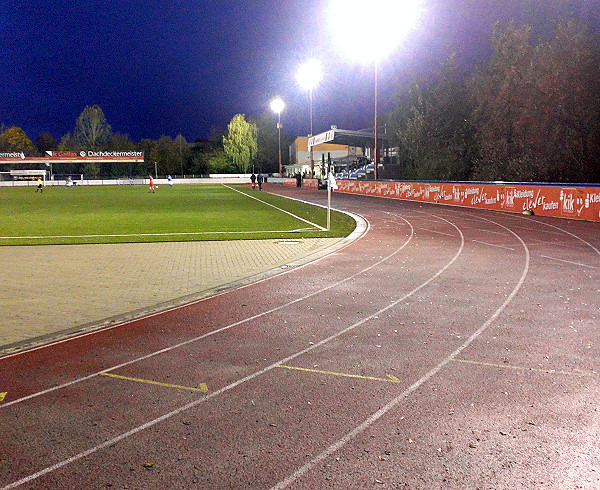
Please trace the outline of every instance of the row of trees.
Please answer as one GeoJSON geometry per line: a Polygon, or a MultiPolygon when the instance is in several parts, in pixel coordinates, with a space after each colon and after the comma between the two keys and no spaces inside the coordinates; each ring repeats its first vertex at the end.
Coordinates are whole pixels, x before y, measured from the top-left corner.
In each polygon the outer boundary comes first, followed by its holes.
{"type": "MultiPolygon", "coordinates": [[[[272,118],[266,113],[255,119],[246,120],[243,114],[236,114],[229,124],[226,132],[214,129],[209,140],[200,140],[190,143],[180,134],[173,138],[163,135],[157,140],[143,139],[139,142],[132,141],[127,134],[113,132],[101,108],[96,105],[85,107],[77,119],[73,132],[65,135],[58,142],[49,132],[42,132],[34,144],[21,128],[0,125],[0,152],[17,151],[29,156],[44,155],[47,150],[65,151],[96,150],[145,151],[145,164],[134,167],[117,164],[106,165],[88,164],[81,168],[68,164],[55,164],[55,173],[63,174],[82,173],[89,177],[105,176],[112,177],[153,174],[157,168],[159,175],[174,175],[220,173],[246,173],[252,170],[276,173],[278,166],[277,130],[272,118]]],[[[288,144],[289,138],[283,143],[288,144]]]]}
{"type": "Polygon", "coordinates": [[[512,22],[503,27],[495,25],[491,41],[492,54],[486,62],[471,72],[461,69],[454,53],[433,76],[416,81],[407,89],[400,90],[395,94],[394,109],[388,116],[388,124],[393,127],[402,166],[400,178],[411,179],[599,182],[600,175],[600,43],[589,29],[571,21],[560,23],[550,39],[533,39],[531,26],[512,22]]]}
{"type": "MultiPolygon", "coordinates": [[[[504,26],[495,25],[491,39],[491,56],[474,70],[462,67],[456,54],[451,55],[432,76],[416,80],[408,87],[399,88],[394,97],[394,108],[386,117],[398,150],[400,166],[394,176],[402,179],[600,182],[600,44],[597,34],[573,21],[561,22],[546,38],[533,36],[531,26],[512,22],[504,26]]],[[[257,171],[276,172],[278,165],[277,131],[271,113],[248,119],[242,114],[234,115],[226,131],[215,130],[209,140],[198,140],[190,145],[181,134],[174,138],[162,135],[158,140],[144,139],[135,144],[127,135],[113,132],[99,106],[85,107],[77,120],[73,132],[63,136],[59,143],[48,133],[41,133],[34,145],[20,128],[0,127],[0,151],[22,151],[28,154],[54,149],[64,150],[97,149],[140,150],[146,153],[146,167],[127,170],[137,175],[154,173],[155,163],[160,175],[221,173],[257,171]]],[[[125,170],[116,166],[101,171],[115,177],[125,170]]],[[[286,149],[293,139],[283,133],[282,147],[286,149]]],[[[101,170],[92,166],[84,171],[93,175],[101,170]]],[[[282,151],[285,166],[288,156],[287,151],[282,151]]]]}

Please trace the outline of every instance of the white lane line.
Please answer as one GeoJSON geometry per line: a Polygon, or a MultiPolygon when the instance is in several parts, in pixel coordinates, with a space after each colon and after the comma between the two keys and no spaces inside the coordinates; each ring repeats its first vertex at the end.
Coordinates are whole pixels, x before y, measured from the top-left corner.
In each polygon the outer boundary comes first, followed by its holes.
{"type": "Polygon", "coordinates": [[[574,265],[587,268],[598,269],[598,267],[585,264],[578,262],[571,261],[557,258],[549,256],[544,255],[540,255],[540,257],[560,262],[574,265]]]}
{"type": "Polygon", "coordinates": [[[539,222],[546,226],[553,228],[562,232],[582,242],[591,248],[599,255],[600,255],[600,250],[587,241],[577,235],[574,234],[568,231],[557,226],[542,222],[539,222]]]}
{"type": "Polygon", "coordinates": [[[479,243],[485,245],[499,248],[509,250],[514,251],[515,249],[511,247],[494,244],[477,240],[472,240],[472,242],[479,243]]]}
{"type": "MultiPolygon", "coordinates": [[[[344,330],[305,349],[232,383],[201,398],[187,404],[131,430],[117,436],[96,446],[25,477],[4,487],[3,490],[11,489],[32,481],[42,476],[112,445],[137,433],[194,407],[210,399],[272,370],[336,338],[354,328],[377,316],[378,312],[344,330]]],[[[118,365],[113,367],[31,395],[0,405],[0,409],[63,388],[94,378],[117,369],[194,342],[285,308],[291,305],[320,294],[325,291],[342,284],[378,266],[391,258],[407,246],[414,236],[414,231],[410,222],[404,220],[411,229],[411,233],[404,243],[395,251],[368,267],[344,279],[313,293],[297,299],[275,308],[234,323],[227,326],[181,343],[118,365]]],[[[408,294],[407,297],[435,279],[441,272],[431,278],[425,283],[408,294]]],[[[461,241],[461,252],[464,245],[464,237],[461,241]]],[[[393,303],[397,304],[406,298],[402,298],[393,303]]],[[[390,309],[391,305],[380,311],[390,309]]],[[[457,259],[458,253],[453,260],[457,259]]],[[[448,265],[442,271],[446,269],[448,265]]]]}
{"type": "Polygon", "coordinates": [[[476,231],[483,232],[489,234],[495,234],[504,236],[506,235],[505,232],[497,231],[485,230],[485,229],[470,227],[463,227],[463,229],[467,229],[476,231]]]}
{"type": "MultiPolygon", "coordinates": [[[[286,308],[292,305],[311,298],[333,288],[343,284],[389,260],[407,246],[414,236],[414,231],[411,224],[405,220],[411,230],[407,239],[398,249],[366,268],[346,278],[307,295],[288,302],[284,304],[207,333],[172,346],[148,354],[92,374],[28,395],[24,397],[0,404],[0,410],[19,403],[80,383],[121,368],[196,342],[211,336],[286,308]]],[[[86,336],[96,335],[107,331],[133,322],[147,319],[196,304],[206,299],[176,307],[137,319],[129,321],[104,329],[84,334],[40,347],[45,348],[86,336]]],[[[4,358],[25,354],[37,349],[18,353],[4,358]]]]}
{"type": "Polygon", "coordinates": [[[239,193],[251,199],[253,199],[275,209],[291,216],[314,227],[323,231],[327,231],[327,229],[321,226],[311,222],[292,213],[255,197],[234,188],[225,184],[221,184],[225,187],[229,189],[239,193]]]}
{"type": "Polygon", "coordinates": [[[486,218],[480,218],[500,226],[514,235],[524,248],[526,257],[524,269],[516,286],[504,302],[484,324],[479,328],[460,346],[437,365],[395,398],[365,420],[351,431],[330,446],[314,458],[298,469],[291,475],[274,486],[270,490],[279,490],[287,487],[304,475],[318,464],[336,452],[357,436],[367,429],[402,402],[407,397],[440,371],[449,363],[459,356],[471,343],[479,337],[504,310],[517,294],[524,282],[529,270],[530,255],[527,246],[520,236],[502,225],[486,218]]]}
{"type": "Polygon", "coordinates": [[[438,230],[433,230],[425,228],[420,227],[415,229],[418,229],[416,230],[426,231],[426,232],[438,234],[446,236],[454,237],[454,235],[449,233],[437,231],[438,230]]]}
{"type": "MultiPolygon", "coordinates": [[[[444,272],[458,259],[464,248],[464,236],[458,227],[447,220],[460,234],[461,242],[459,249],[452,259],[436,273],[423,283],[390,304],[365,318],[326,338],[308,347],[234,382],[199,399],[195,400],[164,415],[132,429],[98,445],[25,477],[6,486],[3,490],[11,489],[32,481],[42,476],[99,451],[150,427],[179,414],[257,377],[262,375],[307,353],[349,332],[386,312],[425,287],[440,276],[444,272]]],[[[288,305],[296,303],[343,283],[364,272],[375,267],[399,252],[409,243],[414,235],[414,231],[411,224],[405,220],[411,228],[411,234],[401,247],[385,258],[356,274],[316,292],[288,303],[288,305]]],[[[282,306],[222,328],[200,337],[205,337],[267,314],[285,307],[282,306]]],[[[100,372],[97,375],[116,369],[117,367],[100,372]]],[[[139,359],[149,358],[157,354],[150,354],[139,359]]],[[[187,344],[193,341],[187,341],[177,345],[179,346],[187,344]]],[[[165,352],[176,346],[158,351],[165,352]]],[[[131,364],[136,361],[130,361],[121,365],[131,364]]],[[[89,379],[95,375],[91,375],[82,379],[89,379]]]]}

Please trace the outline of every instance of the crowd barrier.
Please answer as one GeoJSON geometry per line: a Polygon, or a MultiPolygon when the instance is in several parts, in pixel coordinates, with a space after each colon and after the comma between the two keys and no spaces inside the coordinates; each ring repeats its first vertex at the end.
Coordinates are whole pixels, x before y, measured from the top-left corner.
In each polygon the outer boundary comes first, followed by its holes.
{"type": "MultiPolygon", "coordinates": [[[[431,182],[360,181],[356,180],[339,180],[337,192],[357,194],[466,207],[509,212],[533,214],[543,216],[577,219],[600,222],[600,185],[568,184],[544,184],[468,182],[453,183],[431,182]]],[[[303,186],[316,187],[316,179],[304,179],[303,186]]]]}

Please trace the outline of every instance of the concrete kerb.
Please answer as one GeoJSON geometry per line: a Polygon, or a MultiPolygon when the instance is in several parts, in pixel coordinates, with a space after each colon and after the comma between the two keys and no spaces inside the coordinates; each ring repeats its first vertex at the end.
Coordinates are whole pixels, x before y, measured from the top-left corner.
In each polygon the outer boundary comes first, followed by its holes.
{"type": "MultiPolygon", "coordinates": [[[[310,240],[310,252],[290,257],[283,263],[275,264],[271,263],[264,269],[258,268],[258,272],[245,270],[231,271],[232,280],[205,289],[201,289],[163,301],[158,301],[142,307],[88,322],[84,321],[71,328],[60,328],[54,332],[51,324],[46,327],[47,331],[39,335],[34,334],[30,337],[0,345],[0,357],[32,349],[104,328],[114,327],[124,323],[195,303],[204,299],[246,286],[292,270],[320,259],[345,247],[363,235],[368,230],[368,224],[362,217],[351,213],[346,213],[356,221],[356,228],[348,237],[335,239],[298,239],[260,240],[258,244],[261,254],[267,257],[276,255],[281,249],[276,248],[289,243],[304,243],[310,240]]],[[[87,292],[85,281],[93,281],[96,277],[93,272],[89,274],[81,273],[77,278],[85,283],[72,287],[76,294],[80,294],[82,303],[86,301],[85,296],[87,292]]],[[[23,286],[33,294],[38,290],[36,286],[37,276],[31,276],[31,283],[23,286]]],[[[228,242],[194,242],[203,243],[204,247],[219,247],[228,242]]],[[[110,299],[107,298],[106,314],[110,312],[110,299]]],[[[150,244],[120,244],[134,247],[150,244]]],[[[202,274],[213,274],[212,270],[203,270],[202,274]]],[[[41,246],[40,249],[51,247],[66,247],[64,246],[41,246]]],[[[80,251],[83,247],[79,245],[74,245],[80,251]]],[[[251,241],[239,241],[243,245],[251,241]]],[[[19,325],[26,330],[28,325],[19,325]]],[[[75,303],[79,298],[71,298],[75,303]]],[[[238,263],[233,259],[234,266],[238,263]]],[[[96,247],[106,247],[104,244],[96,247]]],[[[40,303],[43,298],[37,298],[40,303]]]]}

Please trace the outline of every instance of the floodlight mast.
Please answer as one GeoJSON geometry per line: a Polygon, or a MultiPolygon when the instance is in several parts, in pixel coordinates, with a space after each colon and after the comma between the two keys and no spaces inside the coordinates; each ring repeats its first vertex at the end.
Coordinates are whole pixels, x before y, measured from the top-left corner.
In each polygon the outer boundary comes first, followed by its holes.
{"type": "MultiPolygon", "coordinates": [[[[300,65],[296,74],[296,78],[301,88],[309,92],[310,133],[309,137],[313,137],[313,90],[322,79],[322,73],[320,61],[313,59],[311,59],[300,65]]],[[[312,147],[310,145],[309,152],[310,156],[311,176],[314,176],[314,163],[312,147]]]]}
{"type": "Polygon", "coordinates": [[[332,34],[335,42],[346,55],[361,62],[373,62],[375,71],[375,100],[374,123],[374,165],[375,179],[378,179],[378,128],[377,124],[378,100],[378,63],[387,56],[402,42],[403,38],[415,24],[421,12],[421,0],[369,0],[368,4],[363,0],[330,0],[328,14],[332,34]],[[376,34],[365,38],[359,38],[344,27],[341,31],[338,26],[350,26],[354,19],[360,17],[368,25],[378,26],[376,34]]]}
{"type": "Polygon", "coordinates": [[[278,145],[279,167],[279,176],[282,177],[282,166],[281,143],[281,113],[285,106],[283,101],[280,97],[276,97],[271,103],[271,108],[278,116],[278,121],[277,125],[278,133],[278,145]]]}

